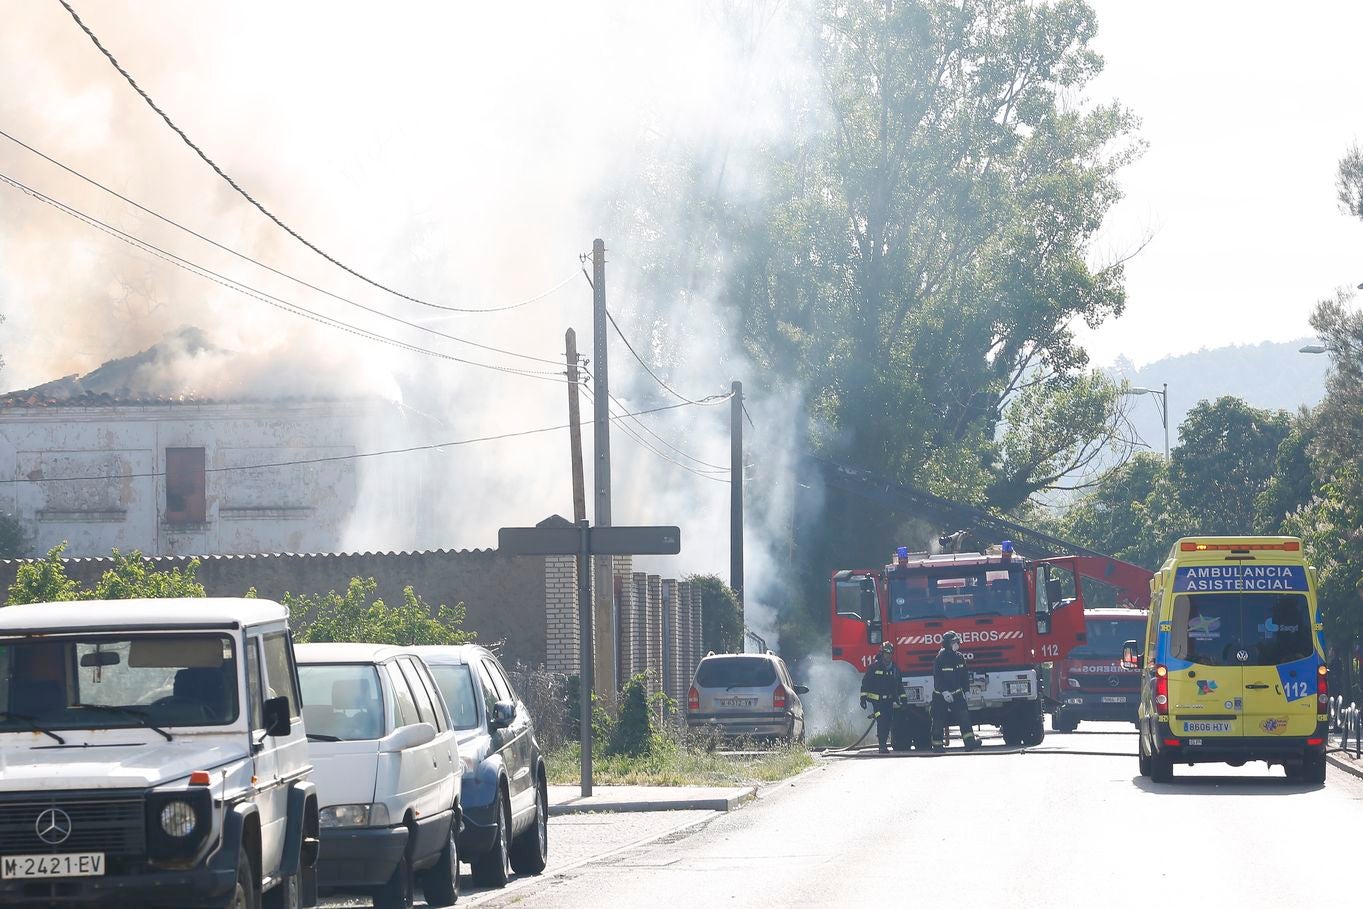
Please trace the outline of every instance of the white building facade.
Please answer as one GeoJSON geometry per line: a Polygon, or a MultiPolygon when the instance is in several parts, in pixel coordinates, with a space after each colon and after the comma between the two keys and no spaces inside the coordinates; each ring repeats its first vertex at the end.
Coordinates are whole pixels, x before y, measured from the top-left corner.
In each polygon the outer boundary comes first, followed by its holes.
{"type": "Polygon", "coordinates": [[[0,409],[0,508],[17,516],[34,552],[41,554],[65,540],[69,557],[103,556],[115,548],[154,556],[337,551],[356,502],[358,483],[355,460],[357,429],[391,415],[390,406],[378,401],[336,402],[303,401],[219,402],[135,401],[86,397],[67,402],[27,402],[8,396],[0,409]]]}

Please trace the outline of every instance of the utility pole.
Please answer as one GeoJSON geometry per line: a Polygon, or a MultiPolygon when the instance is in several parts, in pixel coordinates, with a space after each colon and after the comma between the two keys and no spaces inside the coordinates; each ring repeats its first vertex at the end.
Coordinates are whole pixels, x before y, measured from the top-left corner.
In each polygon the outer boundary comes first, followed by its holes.
{"type": "MultiPolygon", "coordinates": [[[[593,383],[594,405],[594,526],[602,528],[611,527],[610,396],[607,339],[608,328],[605,289],[605,248],[603,239],[598,238],[593,241],[593,308],[594,318],[593,383]]],[[[600,697],[609,709],[614,709],[617,694],[614,601],[614,573],[611,556],[596,556],[594,593],[596,680],[600,697]]]]}
{"type": "Polygon", "coordinates": [[[598,527],[611,527],[611,489],[609,395],[606,300],[605,293],[605,249],[603,240],[597,238],[593,244],[594,337],[593,363],[594,419],[594,478],[595,500],[594,525],[598,527]]]}
{"type": "Polygon", "coordinates": [[[574,523],[579,524],[586,520],[583,458],[580,425],[578,360],[575,331],[570,327],[565,334],[567,366],[571,461],[574,513],[574,523]]]}
{"type": "Polygon", "coordinates": [[[1166,465],[1169,461],[1170,455],[1170,446],[1169,441],[1170,437],[1169,424],[1168,401],[1168,384],[1166,381],[1163,385],[1162,397],[1163,415],[1163,420],[1165,435],[1165,457],[1166,465]]]}
{"type": "Polygon", "coordinates": [[[742,616],[744,578],[743,517],[743,404],[742,382],[733,381],[731,403],[731,463],[730,474],[731,496],[731,516],[730,521],[731,551],[730,585],[738,597],[742,616]]]}

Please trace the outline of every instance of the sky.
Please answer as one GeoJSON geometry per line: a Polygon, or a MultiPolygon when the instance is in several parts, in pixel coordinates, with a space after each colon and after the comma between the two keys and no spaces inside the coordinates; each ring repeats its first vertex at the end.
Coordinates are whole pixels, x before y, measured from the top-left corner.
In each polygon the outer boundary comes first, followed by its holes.
{"type": "Polygon", "coordinates": [[[1359,66],[1359,42],[1363,32],[1363,4],[1335,1],[1308,4],[1091,0],[1100,21],[1096,47],[1105,56],[1106,68],[1087,93],[1092,100],[1120,99],[1142,119],[1140,134],[1149,145],[1143,157],[1120,175],[1127,197],[1111,212],[1094,252],[1101,258],[1132,251],[1148,235],[1152,242],[1127,265],[1128,308],[1123,318],[1082,334],[1096,364],[1109,365],[1123,354],[1138,365],[1199,349],[1308,336],[1312,305],[1338,287],[1363,284],[1363,223],[1340,212],[1333,183],[1338,162],[1351,142],[1363,140],[1363,72],[1359,66]]]}

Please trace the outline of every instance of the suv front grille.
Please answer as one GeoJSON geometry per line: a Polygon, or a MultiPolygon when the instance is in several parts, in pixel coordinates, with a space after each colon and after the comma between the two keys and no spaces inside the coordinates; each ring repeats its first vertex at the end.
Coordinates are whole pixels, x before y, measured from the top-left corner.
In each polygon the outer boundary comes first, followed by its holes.
{"type": "Polygon", "coordinates": [[[145,800],[139,797],[92,798],[86,795],[68,798],[58,793],[47,799],[10,802],[0,801],[0,854],[100,852],[110,856],[139,856],[145,854],[145,800]],[[70,819],[70,836],[60,843],[51,845],[38,837],[37,823],[40,815],[50,808],[61,809],[70,819]]]}

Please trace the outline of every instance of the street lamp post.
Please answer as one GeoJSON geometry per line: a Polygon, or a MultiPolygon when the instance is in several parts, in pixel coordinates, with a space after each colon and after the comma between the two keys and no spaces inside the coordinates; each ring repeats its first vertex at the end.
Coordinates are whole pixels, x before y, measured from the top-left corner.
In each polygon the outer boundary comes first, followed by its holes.
{"type": "Polygon", "coordinates": [[[1165,438],[1164,448],[1166,461],[1168,461],[1170,456],[1168,402],[1167,392],[1168,384],[1164,383],[1162,389],[1145,388],[1139,387],[1128,389],[1128,393],[1134,395],[1143,395],[1147,394],[1160,396],[1162,403],[1161,415],[1165,438]]]}

